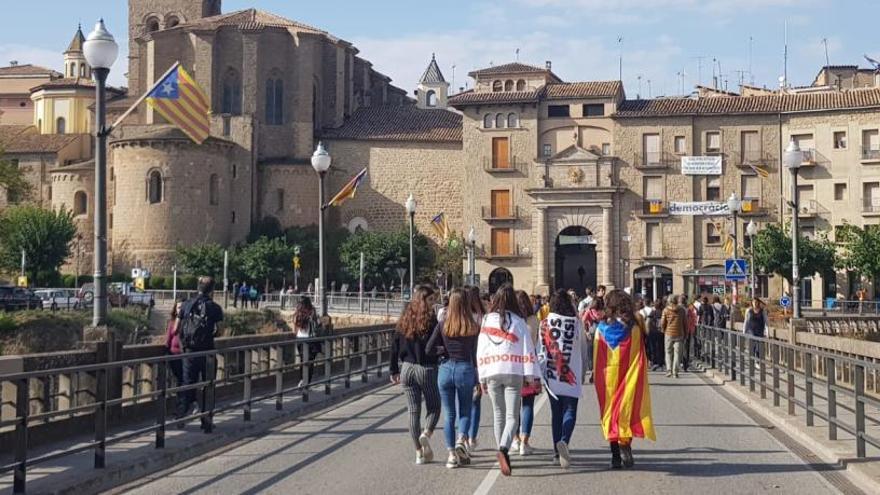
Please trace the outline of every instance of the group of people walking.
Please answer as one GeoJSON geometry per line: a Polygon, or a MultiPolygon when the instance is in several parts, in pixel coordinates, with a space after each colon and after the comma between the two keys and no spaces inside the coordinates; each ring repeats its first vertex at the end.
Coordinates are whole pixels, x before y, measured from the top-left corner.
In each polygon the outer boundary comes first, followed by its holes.
{"type": "Polygon", "coordinates": [[[452,290],[445,305],[438,304],[437,295],[429,286],[418,286],[397,325],[397,337],[392,341],[391,381],[402,386],[408,402],[409,429],[417,465],[433,460],[431,440],[443,410],[447,468],[468,465],[477,446],[482,399],[487,394],[492,408],[496,457],[502,474],[508,476],[512,473],[511,454],[530,455],[533,451],[530,442],[536,397],[545,392],[550,405],[554,462],[564,469],[571,465],[570,445],[577,422],[577,409],[586,375],[595,383],[603,433],[610,446],[612,468],[633,467],[632,438],[654,438],[644,336],[647,330],[631,296],[619,290],[594,295],[587,308],[578,312],[578,300],[562,289],[554,293],[546,303],[505,284],[485,302],[476,286],[452,290]],[[425,424],[421,422],[424,402],[425,424]]]}

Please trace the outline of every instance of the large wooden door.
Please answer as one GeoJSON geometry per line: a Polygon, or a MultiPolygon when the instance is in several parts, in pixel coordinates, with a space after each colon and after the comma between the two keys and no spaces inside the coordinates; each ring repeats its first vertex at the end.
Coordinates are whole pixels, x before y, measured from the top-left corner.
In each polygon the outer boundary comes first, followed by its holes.
{"type": "Polygon", "coordinates": [[[511,209],[510,202],[510,190],[493,190],[491,193],[491,212],[493,218],[510,218],[511,209]]]}
{"type": "Polygon", "coordinates": [[[507,137],[495,137],[492,141],[492,157],[493,161],[492,166],[497,169],[505,169],[510,168],[509,149],[509,142],[507,137]]]}
{"type": "Polygon", "coordinates": [[[492,255],[507,255],[511,254],[511,234],[510,229],[492,229],[492,255]]]}

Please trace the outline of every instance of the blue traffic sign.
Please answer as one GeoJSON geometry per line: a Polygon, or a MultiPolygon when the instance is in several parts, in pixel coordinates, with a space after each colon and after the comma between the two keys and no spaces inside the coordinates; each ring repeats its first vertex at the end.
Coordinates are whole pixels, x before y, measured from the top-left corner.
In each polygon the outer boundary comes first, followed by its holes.
{"type": "Polygon", "coordinates": [[[784,308],[789,308],[791,305],[791,299],[787,296],[782,296],[779,301],[780,306],[784,308]]]}
{"type": "Polygon", "coordinates": [[[729,259],[725,261],[725,279],[728,281],[742,281],[748,279],[745,259],[729,259]]]}

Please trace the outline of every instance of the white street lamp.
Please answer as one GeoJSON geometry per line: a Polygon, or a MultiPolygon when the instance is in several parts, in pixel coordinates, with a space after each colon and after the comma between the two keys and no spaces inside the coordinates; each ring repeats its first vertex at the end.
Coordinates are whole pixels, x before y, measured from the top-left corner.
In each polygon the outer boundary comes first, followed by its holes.
{"type": "Polygon", "coordinates": [[[414,291],[414,276],[415,270],[414,247],[414,219],[416,211],[416,202],[412,193],[411,192],[406,201],[405,206],[406,210],[409,215],[410,247],[410,265],[409,269],[410,279],[410,298],[412,298],[414,291]]]}
{"type": "Polygon", "coordinates": [[[320,296],[320,300],[322,316],[328,316],[328,305],[326,289],[325,256],[324,214],[325,206],[325,190],[324,183],[326,174],[331,166],[333,160],[321,142],[319,142],[315,151],[311,159],[311,163],[314,169],[318,173],[319,179],[319,216],[318,220],[319,250],[319,275],[318,288],[320,296]]]}
{"type": "MultiPolygon", "coordinates": [[[[733,259],[738,259],[737,225],[738,219],[738,215],[741,210],[742,202],[734,191],[727,201],[727,205],[732,217],[733,252],[733,259]]],[[[738,282],[734,280],[732,284],[733,308],[738,307],[738,282]]],[[[730,320],[730,326],[732,331],[735,330],[735,318],[731,317],[730,320]]]]}
{"type": "Polygon", "coordinates": [[[107,316],[107,278],[106,274],[107,254],[107,213],[106,186],[107,138],[109,133],[106,127],[106,83],[110,70],[118,55],[118,46],[112,34],[106,29],[102,18],[86,39],[83,46],[84,55],[92,70],[96,85],[95,126],[96,142],[95,163],[94,234],[94,300],[92,325],[96,327],[104,324],[107,316]]]}
{"type": "Polygon", "coordinates": [[[791,233],[792,243],[792,296],[793,320],[801,317],[800,284],[798,247],[799,241],[799,202],[797,186],[798,176],[798,171],[803,162],[803,152],[795,140],[791,139],[785,150],[782,161],[785,167],[789,169],[791,173],[791,199],[790,204],[792,211],[792,229],[791,233]]]}
{"type": "Polygon", "coordinates": [[[756,296],[756,278],[755,273],[754,238],[758,232],[758,227],[754,220],[750,220],[750,221],[746,228],[746,233],[749,237],[750,253],[751,261],[750,259],[751,282],[751,296],[753,300],[756,296]]]}

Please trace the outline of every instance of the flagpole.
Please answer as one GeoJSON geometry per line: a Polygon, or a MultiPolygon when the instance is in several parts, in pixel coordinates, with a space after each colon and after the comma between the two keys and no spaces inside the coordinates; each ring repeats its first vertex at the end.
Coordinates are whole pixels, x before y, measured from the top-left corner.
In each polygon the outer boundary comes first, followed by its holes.
{"type": "Polygon", "coordinates": [[[180,62],[177,61],[159,78],[156,81],[144,94],[117,119],[112,125],[108,127],[106,131],[108,135],[117,127],[121,125],[122,121],[130,115],[148,96],[169,74],[180,66],[180,62]]]}

